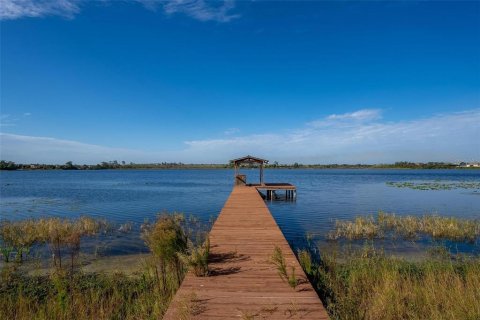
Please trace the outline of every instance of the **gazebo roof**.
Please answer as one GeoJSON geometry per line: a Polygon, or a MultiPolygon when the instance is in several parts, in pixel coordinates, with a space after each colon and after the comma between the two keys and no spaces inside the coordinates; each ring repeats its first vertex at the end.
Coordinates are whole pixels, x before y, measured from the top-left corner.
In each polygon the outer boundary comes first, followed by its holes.
{"type": "Polygon", "coordinates": [[[231,162],[236,163],[234,164],[245,163],[258,163],[265,164],[269,162],[268,160],[255,157],[248,155],[247,156],[231,160],[231,162]]]}

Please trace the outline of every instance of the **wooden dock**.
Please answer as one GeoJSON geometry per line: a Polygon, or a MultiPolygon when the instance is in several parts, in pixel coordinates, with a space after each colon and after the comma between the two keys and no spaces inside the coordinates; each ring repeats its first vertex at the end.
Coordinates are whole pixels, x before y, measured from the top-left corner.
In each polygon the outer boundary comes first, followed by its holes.
{"type": "Polygon", "coordinates": [[[206,277],[196,277],[192,272],[188,273],[172,302],[164,318],[169,320],[186,319],[329,319],[321,301],[306,277],[295,256],[255,186],[235,186],[213,227],[210,234],[210,242],[211,246],[209,262],[210,275],[206,277]],[[288,268],[295,266],[295,272],[301,283],[294,289],[281,279],[271,259],[275,246],[280,247],[286,260],[288,268]]]}

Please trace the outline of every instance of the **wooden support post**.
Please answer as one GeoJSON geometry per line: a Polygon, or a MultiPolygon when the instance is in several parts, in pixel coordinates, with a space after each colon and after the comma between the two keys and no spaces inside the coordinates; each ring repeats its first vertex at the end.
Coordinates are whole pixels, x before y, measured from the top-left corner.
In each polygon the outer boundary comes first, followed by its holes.
{"type": "Polygon", "coordinates": [[[263,162],[260,166],[260,185],[263,185],[264,183],[264,179],[263,166],[263,162]]]}
{"type": "Polygon", "coordinates": [[[236,161],[234,164],[234,176],[235,182],[236,184],[236,180],[238,173],[238,169],[236,161]]]}

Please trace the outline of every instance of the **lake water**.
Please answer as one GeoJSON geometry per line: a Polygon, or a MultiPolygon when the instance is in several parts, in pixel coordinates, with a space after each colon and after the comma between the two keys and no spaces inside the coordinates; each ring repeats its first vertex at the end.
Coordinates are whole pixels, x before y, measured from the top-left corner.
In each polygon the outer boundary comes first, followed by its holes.
{"type": "MultiPolygon", "coordinates": [[[[219,213],[231,190],[233,183],[233,170],[102,170],[98,171],[0,171],[0,219],[16,219],[45,216],[76,217],[83,215],[105,218],[118,224],[133,222],[134,228],[130,234],[112,236],[104,241],[106,254],[123,254],[140,252],[146,250],[138,232],[140,226],[146,219],[153,220],[157,213],[165,211],[171,212],[176,211],[195,215],[205,222],[216,217],[219,213]]],[[[297,186],[297,200],[293,202],[276,201],[268,202],[269,207],[279,226],[292,246],[301,246],[306,232],[312,233],[320,246],[328,245],[324,238],[326,232],[332,228],[336,219],[351,219],[358,215],[375,214],[380,210],[402,214],[421,215],[429,213],[459,217],[480,219],[480,189],[418,190],[388,186],[386,182],[420,182],[424,181],[457,182],[480,182],[480,170],[393,170],[387,169],[341,170],[287,170],[265,170],[265,181],[270,182],[288,182],[297,186]]],[[[480,251],[477,244],[471,245],[456,245],[459,251],[480,251]]],[[[258,170],[244,170],[251,182],[258,180],[258,170]]],[[[416,250],[407,243],[401,247],[405,250],[416,250]]]]}

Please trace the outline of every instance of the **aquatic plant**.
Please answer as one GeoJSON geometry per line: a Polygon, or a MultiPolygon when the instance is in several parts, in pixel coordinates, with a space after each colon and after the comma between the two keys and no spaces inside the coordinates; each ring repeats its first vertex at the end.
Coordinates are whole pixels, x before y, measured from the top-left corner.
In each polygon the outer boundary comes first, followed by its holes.
{"type": "MultiPolygon", "coordinates": [[[[76,219],[49,218],[19,222],[2,221],[2,247],[5,239],[14,239],[10,244],[15,246],[18,240],[12,236],[21,227],[34,237],[36,243],[47,244],[53,254],[56,271],[48,274],[37,273],[29,274],[21,272],[17,264],[5,263],[0,273],[0,319],[161,319],[180,284],[188,267],[181,260],[178,254],[188,254],[191,248],[197,248],[198,257],[193,260],[198,273],[206,274],[208,270],[209,241],[206,232],[200,232],[194,225],[198,225],[198,221],[194,219],[185,220],[181,214],[161,214],[154,223],[145,223],[142,227],[142,236],[152,252],[151,258],[146,258],[142,268],[133,274],[127,275],[120,273],[84,273],[78,268],[65,269],[64,257],[67,253],[73,263],[80,251],[80,242],[83,238],[105,232],[112,226],[105,221],[84,217],[76,219]],[[196,238],[189,239],[189,233],[195,234],[196,238]],[[196,245],[203,239],[202,246],[196,245]]],[[[200,309],[199,301],[192,301],[194,305],[189,309],[194,316],[200,309]]],[[[26,235],[16,235],[21,239],[26,235]]],[[[27,243],[22,240],[20,244],[27,243]]]]}
{"type": "Polygon", "coordinates": [[[36,219],[30,219],[18,221],[2,221],[0,225],[0,236],[2,252],[5,261],[9,263],[9,258],[12,252],[16,253],[15,260],[20,263],[27,258],[30,252],[30,248],[35,244],[47,244],[52,254],[54,266],[58,271],[62,269],[62,256],[65,250],[70,257],[70,268],[72,271],[75,265],[75,260],[78,256],[80,251],[80,244],[82,238],[96,235],[101,229],[104,224],[103,221],[87,217],[81,217],[77,219],[46,218],[36,219]]]}
{"type": "Polygon", "coordinates": [[[457,182],[441,182],[437,181],[429,182],[397,182],[390,181],[385,184],[392,187],[403,188],[408,188],[416,190],[442,190],[463,189],[480,189],[480,182],[461,181],[457,182]]]}
{"type": "Polygon", "coordinates": [[[452,241],[473,243],[480,235],[480,220],[465,219],[435,215],[411,216],[412,215],[401,216],[391,213],[387,213],[380,211],[376,218],[372,216],[357,217],[352,221],[337,221],[334,229],[327,234],[327,239],[334,240],[345,238],[349,240],[368,239],[380,239],[389,236],[394,238],[399,237],[409,240],[414,240],[426,235],[434,239],[447,239],[452,241]]]}
{"type": "Polygon", "coordinates": [[[37,230],[35,220],[29,219],[28,220],[16,221],[14,222],[5,220],[0,223],[0,250],[2,253],[5,262],[9,262],[10,260],[11,253],[15,252],[15,259],[17,262],[21,262],[28,257],[32,245],[40,239],[37,230]]]}
{"type": "Polygon", "coordinates": [[[85,237],[90,237],[96,235],[101,231],[102,227],[106,225],[104,221],[84,216],[77,219],[43,218],[35,221],[37,234],[40,241],[46,243],[50,249],[52,255],[54,268],[55,267],[58,271],[62,269],[62,251],[66,251],[70,258],[70,269],[72,272],[75,265],[75,259],[78,257],[80,250],[81,239],[85,237]]]}
{"type": "Polygon", "coordinates": [[[303,249],[297,251],[297,256],[300,264],[302,268],[305,272],[308,275],[313,273],[313,264],[311,255],[309,251],[305,249],[303,249]]]}
{"type": "Polygon", "coordinates": [[[327,239],[332,240],[336,240],[340,238],[346,238],[350,240],[382,238],[384,236],[383,232],[381,228],[375,220],[373,216],[359,216],[355,217],[354,221],[336,221],[335,225],[335,229],[327,234],[327,239]]]}

